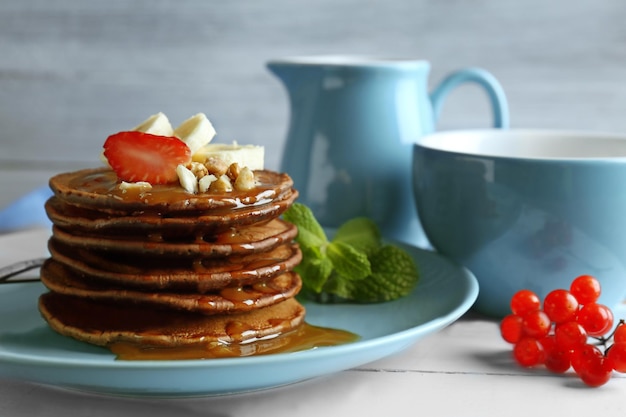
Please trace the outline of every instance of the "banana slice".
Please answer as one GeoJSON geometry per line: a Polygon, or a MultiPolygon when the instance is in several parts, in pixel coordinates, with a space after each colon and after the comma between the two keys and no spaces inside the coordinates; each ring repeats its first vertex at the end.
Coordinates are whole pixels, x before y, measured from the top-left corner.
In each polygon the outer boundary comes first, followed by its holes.
{"type": "Polygon", "coordinates": [[[131,130],[162,136],[174,136],[174,131],[169,120],[165,114],[160,112],[151,116],[143,122],[131,130]]]}
{"type": "Polygon", "coordinates": [[[196,153],[197,150],[208,144],[212,140],[216,133],[215,129],[204,113],[198,113],[181,123],[174,131],[173,135],[179,138],[189,146],[192,155],[196,153]]]}
{"type": "Polygon", "coordinates": [[[197,150],[192,156],[192,160],[197,162],[204,163],[210,158],[213,157],[220,159],[229,165],[235,162],[242,167],[247,167],[251,170],[260,170],[264,169],[264,147],[252,145],[238,145],[236,142],[232,144],[208,144],[197,150]]]}

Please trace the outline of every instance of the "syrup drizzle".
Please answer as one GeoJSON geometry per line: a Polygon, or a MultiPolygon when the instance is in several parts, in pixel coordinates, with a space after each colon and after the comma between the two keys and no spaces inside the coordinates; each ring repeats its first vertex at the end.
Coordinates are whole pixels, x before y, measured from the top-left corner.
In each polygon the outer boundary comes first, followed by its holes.
{"type": "Polygon", "coordinates": [[[120,189],[118,176],[111,170],[100,169],[98,170],[89,170],[79,175],[66,179],[67,185],[70,189],[85,193],[114,199],[120,202],[135,203],[142,203],[148,206],[162,204],[181,203],[181,207],[186,206],[185,201],[196,200],[208,200],[215,199],[220,201],[213,209],[223,206],[227,210],[245,207],[264,205],[273,201],[284,188],[290,188],[291,184],[287,182],[284,176],[265,171],[255,171],[256,186],[252,190],[229,193],[227,198],[222,194],[205,193],[192,198],[178,183],[154,185],[148,189],[120,189]]]}
{"type": "Polygon", "coordinates": [[[117,360],[179,360],[229,358],[254,356],[281,353],[287,353],[338,345],[354,342],[358,340],[359,336],[348,331],[311,325],[305,322],[295,329],[288,332],[245,343],[226,343],[196,344],[174,347],[144,346],[127,342],[118,342],[108,346],[109,350],[116,355],[117,360]]]}

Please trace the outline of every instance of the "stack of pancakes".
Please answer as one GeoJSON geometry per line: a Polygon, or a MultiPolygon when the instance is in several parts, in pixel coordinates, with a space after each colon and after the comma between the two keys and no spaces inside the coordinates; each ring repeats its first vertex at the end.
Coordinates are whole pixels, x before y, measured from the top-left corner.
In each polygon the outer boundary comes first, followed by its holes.
{"type": "Polygon", "coordinates": [[[279,216],[298,198],[289,175],[268,171],[255,171],[257,186],[249,191],[235,191],[218,194],[189,194],[177,185],[156,185],[146,189],[141,188],[121,189],[115,173],[108,169],[94,169],[57,175],[49,181],[55,195],[46,203],[46,210],[53,223],[53,232],[49,242],[50,257],[41,269],[41,279],[50,291],[40,296],[39,307],[43,317],[56,332],[93,344],[107,346],[119,343],[129,343],[149,347],[166,347],[199,344],[213,345],[238,344],[270,338],[297,328],[304,320],[305,310],[294,298],[301,288],[301,279],[293,270],[303,257],[294,239],[297,233],[295,226],[282,220],[279,216]]]}

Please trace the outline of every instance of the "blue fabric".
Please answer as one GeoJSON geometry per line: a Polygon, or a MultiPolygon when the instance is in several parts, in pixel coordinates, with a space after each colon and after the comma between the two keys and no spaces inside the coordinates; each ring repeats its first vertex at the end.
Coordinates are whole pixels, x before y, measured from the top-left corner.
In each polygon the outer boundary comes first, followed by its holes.
{"type": "Polygon", "coordinates": [[[0,233],[4,233],[39,226],[51,226],[51,223],[46,214],[44,206],[46,200],[53,194],[48,185],[37,189],[27,194],[0,210],[0,233]]]}

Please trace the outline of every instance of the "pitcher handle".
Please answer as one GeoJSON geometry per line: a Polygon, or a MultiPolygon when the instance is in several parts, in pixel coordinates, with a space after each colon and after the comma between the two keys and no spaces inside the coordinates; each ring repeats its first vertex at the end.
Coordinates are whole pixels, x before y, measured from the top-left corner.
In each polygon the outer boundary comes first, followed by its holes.
{"type": "Polygon", "coordinates": [[[452,89],[465,82],[473,82],[483,87],[487,93],[492,107],[494,128],[509,128],[509,113],[507,100],[503,89],[499,82],[491,73],[479,68],[465,68],[452,73],[443,80],[435,89],[431,94],[430,97],[432,103],[435,120],[438,120],[444,100],[447,95],[452,89]]]}

